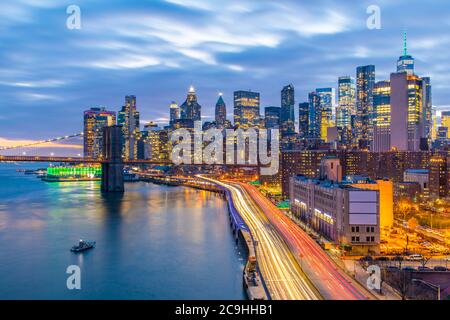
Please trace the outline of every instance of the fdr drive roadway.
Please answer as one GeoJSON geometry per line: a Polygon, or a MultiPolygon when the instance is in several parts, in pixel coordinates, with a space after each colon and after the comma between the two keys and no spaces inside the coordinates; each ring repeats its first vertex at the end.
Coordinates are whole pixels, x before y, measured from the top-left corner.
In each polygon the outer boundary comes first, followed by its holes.
{"type": "Polygon", "coordinates": [[[255,242],[257,260],[261,275],[272,299],[279,300],[359,300],[374,299],[372,295],[341,270],[312,238],[290,219],[286,216],[254,187],[243,183],[231,182],[222,182],[202,175],[202,178],[215,183],[230,190],[234,204],[249,228],[255,242]]]}

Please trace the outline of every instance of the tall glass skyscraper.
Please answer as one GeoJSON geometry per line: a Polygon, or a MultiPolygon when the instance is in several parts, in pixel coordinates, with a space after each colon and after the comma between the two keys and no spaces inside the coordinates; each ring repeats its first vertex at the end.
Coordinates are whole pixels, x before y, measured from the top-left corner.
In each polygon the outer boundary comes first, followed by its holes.
{"type": "Polygon", "coordinates": [[[201,107],[197,101],[197,98],[195,90],[193,86],[191,86],[188,92],[187,98],[180,108],[180,119],[186,119],[194,121],[201,121],[201,107]]]}
{"type": "Polygon", "coordinates": [[[355,82],[353,78],[349,76],[344,76],[338,78],[338,105],[336,109],[336,126],[338,127],[351,129],[351,116],[356,114],[355,89],[355,82]]]}
{"type": "Polygon", "coordinates": [[[375,65],[369,65],[357,67],[356,76],[356,111],[357,115],[356,120],[356,141],[359,148],[364,150],[368,150],[373,139],[373,90],[375,82],[375,65]]]}
{"type": "Polygon", "coordinates": [[[319,95],[315,92],[311,92],[308,96],[309,100],[309,111],[308,115],[309,119],[309,129],[308,127],[309,134],[309,138],[314,139],[321,139],[321,127],[322,113],[320,101],[321,99],[319,95]]]}
{"type": "Polygon", "coordinates": [[[442,111],[441,114],[441,127],[443,127],[447,128],[447,134],[446,138],[450,138],[449,133],[450,135],[450,111],[442,111]]]}
{"type": "Polygon", "coordinates": [[[328,135],[328,128],[333,127],[333,108],[335,104],[335,88],[316,88],[316,94],[320,97],[319,106],[321,113],[321,120],[320,135],[321,139],[327,142],[328,140],[327,133],[328,135]]]}
{"type": "Polygon", "coordinates": [[[410,76],[405,72],[391,73],[391,147],[399,151],[419,151],[422,133],[421,127],[423,99],[422,83],[422,79],[415,75],[410,76]]]}
{"type": "Polygon", "coordinates": [[[390,150],[390,137],[391,115],[390,95],[391,93],[390,81],[380,81],[375,84],[373,94],[374,116],[373,122],[374,128],[374,140],[371,149],[375,152],[382,152],[390,150]]]}
{"type": "Polygon", "coordinates": [[[260,124],[260,94],[256,92],[248,91],[235,91],[234,94],[234,122],[235,126],[239,128],[243,128],[258,127],[260,124]]]}
{"type": "Polygon", "coordinates": [[[268,106],[270,107],[265,107],[265,128],[268,129],[279,129],[280,125],[281,109],[280,107],[272,106],[268,106]]]}
{"type": "Polygon", "coordinates": [[[140,135],[140,116],[136,106],[136,99],[135,95],[125,96],[125,104],[122,108],[118,115],[117,124],[122,126],[123,140],[123,150],[122,154],[125,160],[137,158],[137,140],[140,135]]]}
{"type": "Polygon", "coordinates": [[[304,102],[299,104],[299,138],[302,139],[307,139],[309,136],[309,110],[310,106],[308,102],[304,102]]]}
{"type": "Polygon", "coordinates": [[[84,157],[97,159],[102,157],[103,135],[103,127],[115,125],[116,123],[116,113],[112,111],[108,111],[104,108],[91,108],[91,109],[84,111],[84,136],[83,134],[84,157]]]}
{"type": "Polygon", "coordinates": [[[169,108],[170,108],[170,121],[169,125],[172,127],[175,121],[180,118],[180,110],[178,105],[176,102],[172,101],[169,108]]]}
{"type": "Polygon", "coordinates": [[[295,93],[293,85],[289,84],[282,89],[281,94],[281,130],[282,136],[286,136],[290,135],[295,134],[295,116],[294,112],[295,106],[295,93]]]}
{"type": "Polygon", "coordinates": [[[422,115],[423,129],[423,137],[426,141],[428,146],[431,146],[432,136],[433,117],[432,112],[433,114],[432,105],[432,90],[431,81],[429,77],[423,77],[422,80],[423,102],[423,111],[422,115]]]}
{"type": "Polygon", "coordinates": [[[223,126],[225,125],[226,117],[226,105],[223,99],[222,94],[221,92],[219,95],[219,97],[215,107],[215,121],[217,126],[223,126]]]}

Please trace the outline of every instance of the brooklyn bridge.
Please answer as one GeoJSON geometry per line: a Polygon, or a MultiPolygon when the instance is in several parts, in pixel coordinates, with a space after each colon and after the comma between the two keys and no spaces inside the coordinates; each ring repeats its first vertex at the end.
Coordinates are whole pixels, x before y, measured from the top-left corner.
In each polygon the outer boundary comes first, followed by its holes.
{"type": "MultiPolygon", "coordinates": [[[[124,192],[124,176],[123,169],[125,165],[174,165],[171,160],[137,159],[124,159],[122,156],[123,135],[121,126],[110,126],[103,128],[102,151],[102,157],[98,158],[83,157],[81,153],[66,155],[56,154],[55,149],[61,149],[61,144],[68,141],[75,141],[83,137],[83,133],[79,133],[45,140],[33,141],[25,143],[2,147],[0,147],[0,162],[33,162],[56,163],[71,163],[78,164],[82,163],[93,164],[101,164],[102,168],[102,185],[101,190],[105,192],[124,192]],[[58,148],[52,149],[55,144],[58,144],[58,148]],[[52,152],[46,152],[47,149],[52,152]]],[[[226,166],[234,166],[254,167],[257,165],[247,164],[234,164],[226,166]]],[[[65,148],[76,147],[81,147],[80,145],[68,144],[65,148]]]]}

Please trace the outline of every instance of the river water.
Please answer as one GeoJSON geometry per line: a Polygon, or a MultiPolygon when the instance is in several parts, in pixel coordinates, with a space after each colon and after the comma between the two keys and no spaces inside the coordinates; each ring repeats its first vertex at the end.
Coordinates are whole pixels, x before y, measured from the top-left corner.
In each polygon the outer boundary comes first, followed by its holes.
{"type": "Polygon", "coordinates": [[[17,165],[0,163],[0,299],[244,299],[242,284],[242,273],[245,255],[242,247],[235,244],[230,229],[225,201],[212,193],[181,187],[169,187],[143,183],[127,183],[125,194],[101,194],[99,182],[46,183],[34,176],[15,171],[19,169],[43,167],[39,164],[17,165]],[[78,265],[81,271],[81,290],[68,290],[66,283],[69,274],[65,272],[69,265],[78,265]],[[69,249],[80,239],[97,241],[97,247],[80,254],[71,253],[69,249]]]}

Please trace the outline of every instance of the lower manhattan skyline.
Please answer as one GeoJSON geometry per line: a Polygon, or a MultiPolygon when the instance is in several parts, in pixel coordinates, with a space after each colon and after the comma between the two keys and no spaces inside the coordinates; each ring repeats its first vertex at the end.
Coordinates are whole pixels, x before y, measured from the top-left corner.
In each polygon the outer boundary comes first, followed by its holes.
{"type": "Polygon", "coordinates": [[[343,3],[338,5],[320,0],[314,7],[288,2],[284,5],[271,2],[239,1],[217,11],[220,2],[212,1],[206,5],[200,1],[152,1],[140,10],[127,8],[122,1],[114,1],[106,7],[99,2],[87,2],[81,12],[81,28],[74,30],[65,29],[64,21],[57,20],[59,9],[66,7],[49,2],[26,1],[2,5],[2,55],[0,91],[11,112],[0,116],[0,124],[8,131],[0,135],[0,139],[27,139],[16,123],[22,123],[40,139],[79,131],[79,113],[91,107],[103,106],[110,110],[119,111],[124,95],[136,95],[142,124],[153,120],[161,125],[169,122],[168,110],[171,100],[181,104],[190,85],[194,85],[202,108],[202,120],[213,120],[217,96],[220,91],[228,108],[227,119],[232,120],[233,91],[250,89],[261,94],[261,115],[266,106],[280,106],[279,92],[284,85],[291,83],[295,86],[295,103],[308,102],[308,94],[317,88],[336,87],[340,76],[355,77],[356,67],[371,64],[376,65],[376,81],[388,79],[391,72],[395,71],[397,57],[402,54],[403,31],[408,32],[408,51],[413,55],[417,74],[430,77],[433,88],[433,105],[437,111],[448,109],[450,105],[445,75],[448,71],[449,64],[446,55],[445,10],[438,10],[449,5],[440,0],[434,7],[418,2],[407,7],[403,1],[381,4],[381,29],[368,30],[367,25],[366,3],[362,2],[356,6],[343,3]],[[249,25],[240,32],[230,25],[233,18],[250,15],[249,25]],[[26,41],[14,43],[14,34],[30,38],[26,41]],[[428,25],[424,16],[428,16],[441,16],[428,25]],[[326,22],[316,23],[313,18],[317,13],[326,22]],[[263,23],[269,11],[271,24],[263,23]],[[406,15],[395,15],[401,9],[406,15]],[[34,19],[37,14],[47,19],[34,19]],[[30,117],[29,109],[37,112],[30,117]],[[286,10],[291,4],[295,10],[286,10]],[[284,20],[292,23],[274,23],[284,20]],[[110,32],[101,32],[106,27],[110,32]],[[443,37],[435,38],[441,32],[443,37]]]}

